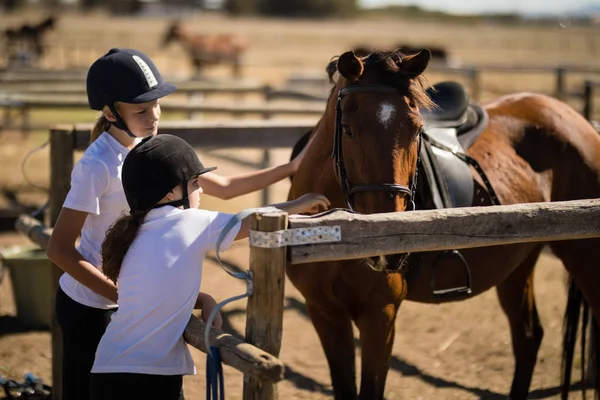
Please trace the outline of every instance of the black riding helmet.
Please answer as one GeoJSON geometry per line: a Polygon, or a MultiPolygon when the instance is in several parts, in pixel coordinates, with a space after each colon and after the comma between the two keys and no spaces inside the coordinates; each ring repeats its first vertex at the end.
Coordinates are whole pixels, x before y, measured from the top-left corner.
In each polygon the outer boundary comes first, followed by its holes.
{"type": "Polygon", "coordinates": [[[86,84],[87,88],[88,102],[91,109],[100,111],[107,105],[117,120],[112,125],[127,132],[130,136],[134,137],[114,107],[116,101],[127,103],[136,104],[158,99],[171,93],[176,89],[175,85],[165,82],[157,68],[150,58],[142,52],[132,49],[122,49],[114,48],[93,63],[88,72],[86,84]]]}
{"type": "Polygon", "coordinates": [[[178,207],[183,205],[186,209],[190,207],[187,188],[187,182],[197,176],[215,170],[216,167],[204,167],[194,149],[184,140],[176,136],[165,134],[156,135],[144,139],[129,152],[124,161],[122,169],[122,182],[126,198],[133,215],[165,205],[170,205],[178,207]],[[170,191],[179,184],[183,184],[183,199],[158,205],[157,204],[170,191]]]}

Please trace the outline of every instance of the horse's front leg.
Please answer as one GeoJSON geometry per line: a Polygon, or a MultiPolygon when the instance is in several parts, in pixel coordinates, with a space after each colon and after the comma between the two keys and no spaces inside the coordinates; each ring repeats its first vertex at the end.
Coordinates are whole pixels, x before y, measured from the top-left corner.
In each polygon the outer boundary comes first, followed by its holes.
{"type": "Polygon", "coordinates": [[[342,308],[321,304],[318,307],[307,302],[307,310],[313,324],[318,334],[329,365],[335,400],[356,400],[357,396],[354,345],[354,341],[351,318],[347,311],[342,308]]]}
{"type": "Polygon", "coordinates": [[[398,273],[394,275],[385,275],[388,284],[380,285],[379,289],[368,303],[361,305],[356,321],[357,326],[360,332],[361,354],[362,362],[359,400],[378,400],[384,398],[384,392],[387,375],[390,365],[392,348],[395,334],[395,321],[398,309],[404,293],[404,282],[398,273]]]}

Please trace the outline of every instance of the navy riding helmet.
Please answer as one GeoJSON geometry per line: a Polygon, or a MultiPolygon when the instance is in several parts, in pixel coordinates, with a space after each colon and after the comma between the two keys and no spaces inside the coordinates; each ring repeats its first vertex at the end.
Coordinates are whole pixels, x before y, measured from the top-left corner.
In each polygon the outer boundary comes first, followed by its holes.
{"type": "Polygon", "coordinates": [[[115,108],[115,101],[134,104],[142,103],[158,99],[171,93],[176,89],[175,85],[165,82],[157,68],[150,58],[142,52],[132,49],[122,49],[114,48],[93,63],[88,72],[86,82],[88,102],[91,109],[100,111],[107,105],[117,120],[111,124],[127,132],[130,136],[134,137],[115,108]]]}
{"type": "Polygon", "coordinates": [[[215,170],[217,167],[205,167],[200,160],[194,149],[184,139],[168,134],[146,137],[130,151],[124,161],[122,171],[122,183],[126,198],[131,210],[132,215],[146,212],[153,208],[169,205],[176,207],[182,206],[186,209],[190,207],[188,197],[187,182],[196,176],[215,170]],[[167,193],[181,183],[183,190],[182,199],[158,205],[157,204],[167,193]]]}

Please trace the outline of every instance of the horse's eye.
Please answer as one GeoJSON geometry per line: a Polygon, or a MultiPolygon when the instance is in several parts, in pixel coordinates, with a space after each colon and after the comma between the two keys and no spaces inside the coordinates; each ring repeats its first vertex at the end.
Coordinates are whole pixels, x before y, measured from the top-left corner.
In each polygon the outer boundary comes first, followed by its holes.
{"type": "Polygon", "coordinates": [[[342,125],[343,132],[345,137],[348,138],[354,138],[354,136],[352,132],[348,126],[346,125],[342,125]]]}

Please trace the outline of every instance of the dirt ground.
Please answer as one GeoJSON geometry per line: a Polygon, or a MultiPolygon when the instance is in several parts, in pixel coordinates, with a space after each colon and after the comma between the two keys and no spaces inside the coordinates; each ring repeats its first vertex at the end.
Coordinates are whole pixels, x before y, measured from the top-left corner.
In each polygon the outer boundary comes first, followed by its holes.
{"type": "MultiPolygon", "coordinates": [[[[544,28],[446,25],[441,36],[439,24],[414,21],[315,22],[243,19],[228,20],[218,16],[195,15],[185,20],[193,30],[216,32],[230,31],[247,36],[251,44],[245,63],[244,75],[274,84],[281,84],[290,73],[304,71],[321,72],[329,59],[350,46],[367,42],[384,46],[399,41],[448,46],[456,57],[465,63],[546,64],[571,63],[598,66],[600,32],[596,29],[548,27],[544,28]]],[[[508,325],[499,307],[494,290],[470,300],[437,306],[403,303],[398,316],[392,364],[386,387],[386,399],[498,399],[507,397],[513,372],[513,362],[508,325]]],[[[50,38],[52,56],[44,61],[47,67],[87,66],[99,53],[110,46],[133,46],[148,52],[162,69],[172,76],[186,75],[190,70],[179,47],[159,50],[157,42],[168,20],[164,18],[148,17],[133,21],[118,18],[104,19],[94,15],[87,17],[67,16],[50,38]],[[65,53],[77,47],[78,53],[65,53]]],[[[278,386],[281,399],[332,399],[328,367],[316,334],[306,315],[302,296],[287,282],[283,340],[280,357],[287,366],[286,377],[278,386]]],[[[537,265],[535,282],[538,306],[545,333],[533,379],[530,398],[558,399],[562,325],[562,317],[566,298],[563,267],[550,253],[544,253],[537,265]]],[[[50,333],[25,331],[16,320],[10,276],[0,284],[0,375],[21,379],[27,370],[51,382],[50,333]]],[[[46,197],[43,191],[33,190],[23,177],[20,163],[27,151],[45,141],[47,136],[42,132],[23,139],[6,133],[0,136],[0,187],[28,188],[19,192],[19,199],[41,205],[46,197]]],[[[554,78],[543,75],[516,74],[510,77],[491,74],[484,79],[484,99],[496,96],[499,91],[524,90],[551,92],[554,78]]],[[[217,163],[222,174],[229,175],[245,171],[260,159],[260,150],[205,151],[198,150],[206,164],[217,163]],[[228,155],[245,160],[246,165],[229,161],[218,155],[228,155]]],[[[202,289],[210,292],[219,300],[244,292],[244,286],[227,275],[213,262],[207,261],[202,289]]],[[[32,155],[24,169],[32,183],[45,187],[48,181],[48,148],[32,155]]],[[[192,350],[200,375],[185,378],[185,392],[188,399],[203,398],[205,391],[204,370],[205,356],[197,350],[192,350]]],[[[231,212],[260,203],[260,194],[252,194],[230,201],[203,198],[204,207],[231,212]]],[[[225,307],[225,329],[234,334],[243,335],[245,320],[245,300],[225,307]]],[[[241,399],[243,381],[240,373],[225,366],[226,393],[229,399],[241,399]]],[[[224,259],[247,269],[248,254],[247,243],[242,242],[223,255],[224,259]]],[[[0,249],[30,244],[27,239],[15,233],[0,234],[0,249]]],[[[273,202],[285,199],[288,183],[283,181],[273,187],[273,202]]],[[[63,114],[66,122],[89,122],[94,114],[76,113],[72,115],[63,114]]],[[[35,14],[10,18],[0,17],[0,28],[25,19],[37,20],[35,14]]],[[[290,150],[276,150],[271,157],[274,164],[285,162],[290,150]]],[[[57,115],[38,113],[37,118],[56,121],[57,115]]],[[[576,88],[584,75],[570,78],[569,85],[576,88]]],[[[226,77],[227,69],[217,68],[208,73],[226,77]]],[[[580,362],[578,358],[574,376],[579,377],[580,362]]],[[[581,399],[580,393],[573,392],[571,399],[581,399]]],[[[442,77],[434,75],[430,79],[433,83],[442,77]]]]}
{"type": "MultiPolygon", "coordinates": [[[[508,327],[493,290],[472,299],[458,303],[435,306],[407,302],[401,307],[396,324],[396,334],[391,368],[386,387],[386,399],[501,399],[507,397],[513,372],[513,361],[508,327]]],[[[280,358],[286,365],[285,380],[278,384],[280,399],[323,399],[332,398],[328,366],[315,332],[306,314],[302,297],[288,281],[286,287],[283,336],[280,358]]],[[[543,254],[537,266],[535,282],[538,306],[545,333],[533,378],[530,399],[558,399],[561,344],[561,325],[566,296],[565,292],[563,266],[550,254],[543,254]]],[[[21,378],[25,372],[33,372],[48,382],[51,378],[50,334],[46,332],[22,332],[14,316],[15,311],[9,278],[0,287],[0,373],[6,376],[21,378]]],[[[226,275],[213,261],[207,261],[204,272],[203,289],[211,292],[218,299],[224,299],[244,292],[244,284],[226,275]]],[[[198,375],[184,378],[185,398],[192,399],[203,398],[205,391],[204,369],[206,356],[193,348],[192,353],[198,369],[198,375]]],[[[242,336],[245,328],[245,301],[238,301],[226,307],[224,313],[226,331],[242,336]]],[[[241,399],[243,376],[234,369],[224,366],[227,399],[241,399]]],[[[246,243],[238,243],[222,258],[247,269],[248,252],[246,243]]],[[[4,234],[0,239],[2,244],[26,243],[22,240],[4,234]]],[[[577,359],[574,377],[578,380],[580,363],[577,359]]],[[[581,399],[580,394],[573,391],[571,399],[581,399]]]]}

